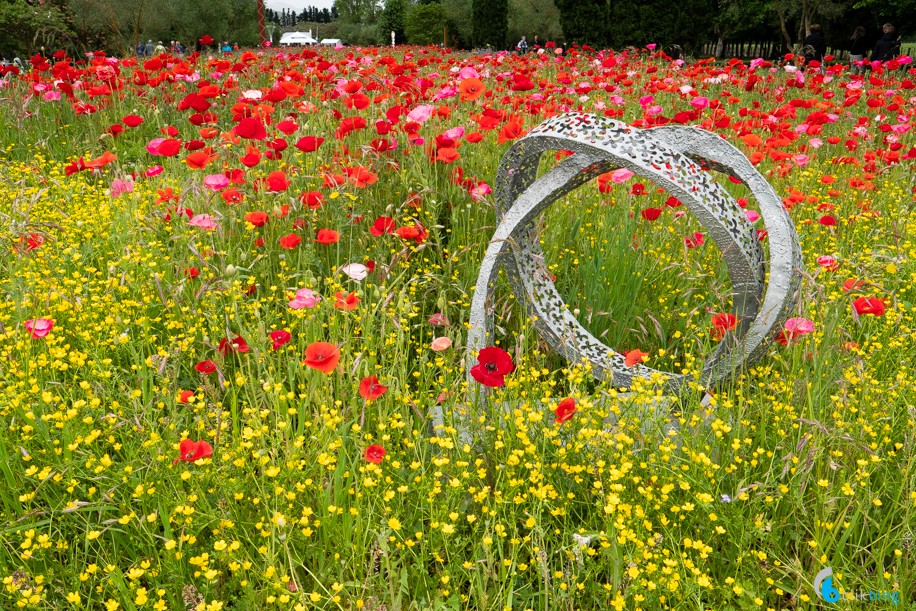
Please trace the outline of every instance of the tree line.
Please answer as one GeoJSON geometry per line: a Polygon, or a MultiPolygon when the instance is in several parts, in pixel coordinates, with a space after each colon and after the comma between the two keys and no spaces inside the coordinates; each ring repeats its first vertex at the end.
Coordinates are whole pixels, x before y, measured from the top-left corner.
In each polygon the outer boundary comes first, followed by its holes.
{"type": "MultiPolygon", "coordinates": [[[[392,31],[398,44],[444,44],[456,48],[511,49],[522,35],[563,45],[577,44],[600,48],[621,48],[655,43],[662,48],[694,53],[710,43],[753,41],[778,41],[780,51],[798,47],[812,23],[822,23],[830,47],[843,48],[853,29],[859,25],[876,34],[883,22],[893,22],[904,35],[916,32],[916,0],[680,0],[676,3],[666,0],[336,0],[331,10],[307,6],[300,12],[267,10],[266,19],[283,27],[296,27],[299,23],[330,24],[336,36],[353,45],[390,44],[392,31]]],[[[25,56],[40,50],[66,49],[73,54],[99,49],[118,54],[130,53],[139,42],[181,40],[189,49],[203,35],[249,47],[259,43],[255,0],[0,0],[0,52],[4,57],[25,56]]]]}
{"type": "Polygon", "coordinates": [[[279,12],[269,8],[265,8],[265,17],[266,21],[274,23],[282,27],[290,27],[298,25],[300,23],[331,23],[339,18],[336,7],[320,9],[314,6],[308,6],[299,13],[286,8],[279,12]]]}
{"type": "Polygon", "coordinates": [[[166,47],[173,40],[181,41],[186,48],[193,49],[201,37],[208,35],[219,41],[228,41],[245,47],[259,44],[256,1],[251,0],[0,0],[0,54],[8,59],[18,56],[25,57],[44,49],[48,54],[62,48],[74,56],[95,50],[121,55],[133,53],[140,42],[162,41],[166,47]]]}
{"type": "Polygon", "coordinates": [[[916,29],[916,0],[695,0],[550,0],[336,0],[335,5],[350,34],[346,40],[355,44],[387,43],[393,30],[397,40],[418,44],[441,43],[460,48],[512,49],[522,35],[564,45],[577,44],[600,48],[622,48],[654,43],[663,48],[695,53],[709,43],[752,41],[771,41],[779,43],[777,48],[787,51],[799,47],[813,23],[823,24],[830,47],[843,48],[854,28],[860,24],[877,36],[884,22],[894,23],[899,31],[912,34],[916,29]]]}

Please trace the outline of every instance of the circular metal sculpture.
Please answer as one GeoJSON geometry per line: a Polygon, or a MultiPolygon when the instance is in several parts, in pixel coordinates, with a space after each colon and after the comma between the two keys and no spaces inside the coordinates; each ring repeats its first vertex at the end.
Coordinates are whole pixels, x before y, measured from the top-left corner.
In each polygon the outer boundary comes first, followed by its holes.
{"type": "Polygon", "coordinates": [[[492,295],[497,272],[504,265],[517,296],[523,299],[538,331],[554,349],[571,362],[590,361],[594,377],[612,382],[616,386],[629,387],[633,378],[663,373],[669,390],[676,392],[690,382],[690,376],[655,371],[642,365],[625,366],[625,358],[598,340],[576,320],[550,280],[543,253],[534,232],[534,221],[550,204],[598,175],[617,168],[625,168],[646,179],[651,180],[682,201],[693,212],[722,252],[732,284],[733,310],[739,324],[706,360],[699,382],[709,387],[730,377],[736,370],[760,358],[797,300],[802,262],[798,237],[779,196],[739,150],[715,134],[697,128],[672,126],[643,130],[589,114],[573,113],[550,118],[516,142],[501,160],[496,185],[497,209],[502,218],[488,247],[481,266],[471,307],[467,357],[471,363],[480,349],[492,343],[492,295]],[[699,164],[735,177],[750,189],[759,205],[769,238],[769,279],[759,238],[735,201],[699,164]],[[539,178],[535,177],[540,159],[546,151],[567,150],[575,153],[539,178]]]}

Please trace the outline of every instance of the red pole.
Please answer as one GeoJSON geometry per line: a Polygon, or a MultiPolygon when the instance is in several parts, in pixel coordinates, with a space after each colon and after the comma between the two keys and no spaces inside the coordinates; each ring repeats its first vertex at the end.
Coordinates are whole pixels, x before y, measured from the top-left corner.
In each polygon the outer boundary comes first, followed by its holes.
{"type": "Polygon", "coordinates": [[[260,42],[260,46],[263,48],[267,39],[266,38],[265,26],[264,19],[265,9],[264,0],[257,0],[258,23],[258,27],[260,42]]]}

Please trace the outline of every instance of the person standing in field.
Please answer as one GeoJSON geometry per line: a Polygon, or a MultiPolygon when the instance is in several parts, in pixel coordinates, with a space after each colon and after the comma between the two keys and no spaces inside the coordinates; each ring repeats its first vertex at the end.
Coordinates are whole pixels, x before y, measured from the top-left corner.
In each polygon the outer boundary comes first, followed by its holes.
{"type": "Polygon", "coordinates": [[[862,25],[856,27],[850,38],[848,46],[850,67],[852,74],[859,74],[865,71],[860,62],[864,60],[868,50],[868,42],[866,36],[866,30],[862,25]]]}
{"type": "Polygon", "coordinates": [[[516,47],[517,53],[520,55],[525,55],[528,49],[528,44],[526,40],[526,36],[523,35],[518,43],[516,47]]]}
{"type": "Polygon", "coordinates": [[[892,24],[888,23],[882,27],[883,35],[876,43],[870,60],[884,62],[892,60],[898,56],[900,51],[900,39],[896,33],[896,29],[892,24]]]}
{"type": "Polygon", "coordinates": [[[823,33],[821,24],[812,24],[810,27],[810,33],[804,40],[803,44],[805,48],[805,58],[806,62],[815,61],[822,62],[826,52],[826,42],[823,33]]]}

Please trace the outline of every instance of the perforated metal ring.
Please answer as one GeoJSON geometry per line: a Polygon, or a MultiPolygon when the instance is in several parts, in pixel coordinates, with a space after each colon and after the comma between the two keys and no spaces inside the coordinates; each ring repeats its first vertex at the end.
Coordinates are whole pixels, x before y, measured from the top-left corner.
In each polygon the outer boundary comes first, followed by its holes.
{"type": "MultiPolygon", "coordinates": [[[[648,377],[657,371],[642,365],[625,366],[625,358],[598,340],[575,319],[549,277],[542,251],[534,234],[534,219],[556,200],[600,174],[616,168],[625,168],[655,183],[677,197],[693,212],[722,252],[732,284],[733,313],[739,321],[736,329],[705,362],[700,382],[710,386],[730,377],[739,368],[759,358],[797,300],[801,251],[796,232],[777,194],[740,151],[716,135],[697,128],[671,127],[641,130],[613,120],[574,112],[549,119],[514,144],[501,161],[496,183],[497,208],[502,218],[487,249],[480,271],[471,308],[468,347],[469,364],[478,350],[491,343],[492,319],[490,304],[496,274],[502,265],[544,339],[570,362],[589,360],[596,378],[610,380],[616,386],[629,387],[634,376],[648,377]],[[695,160],[732,175],[748,186],[758,202],[769,237],[769,285],[766,280],[763,249],[755,231],[735,201],[695,160]],[[535,178],[541,154],[556,150],[573,151],[572,155],[539,178],[535,178]]],[[[691,378],[680,374],[663,372],[670,391],[681,389],[691,378]]]]}

